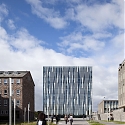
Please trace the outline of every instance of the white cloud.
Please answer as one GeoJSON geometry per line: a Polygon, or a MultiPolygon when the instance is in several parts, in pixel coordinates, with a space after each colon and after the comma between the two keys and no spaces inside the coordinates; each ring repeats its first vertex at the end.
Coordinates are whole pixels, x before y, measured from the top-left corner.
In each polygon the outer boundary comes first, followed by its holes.
{"type": "Polygon", "coordinates": [[[70,20],[75,20],[75,12],[74,8],[68,8],[67,10],[66,8],[65,15],[65,19],[70,20]]]}
{"type": "Polygon", "coordinates": [[[93,36],[87,35],[82,35],[82,34],[81,32],[75,33],[76,32],[72,33],[69,35],[64,37],[60,37],[60,38],[62,41],[63,42],[57,44],[60,46],[60,47],[65,49],[65,51],[69,52],[67,53],[72,53],[78,49],[81,49],[81,51],[97,51],[101,49],[105,46],[105,43],[100,41],[96,39],[95,38],[99,37],[99,38],[104,36],[101,34],[100,37],[98,35],[100,34],[97,34],[97,36],[91,35],[93,36]]]}
{"type": "Polygon", "coordinates": [[[1,31],[0,33],[1,37],[0,35],[1,42],[3,40],[7,40],[8,37],[7,34],[6,30],[4,28],[0,27],[0,31],[1,31]]]}
{"type": "Polygon", "coordinates": [[[0,4],[0,22],[3,22],[1,21],[5,18],[4,17],[8,15],[8,11],[6,5],[4,4],[0,4]]]}
{"type": "MultiPolygon", "coordinates": [[[[63,18],[60,14],[60,11],[59,11],[45,7],[43,7],[43,2],[44,4],[47,2],[36,0],[25,0],[31,5],[32,11],[32,13],[36,15],[40,18],[44,20],[48,23],[53,27],[57,29],[59,29],[63,28],[69,24],[68,20],[69,21],[72,20],[76,22],[76,23],[79,22],[82,26],[86,27],[90,30],[95,31],[100,31],[108,28],[112,28],[114,26],[123,29],[124,24],[123,19],[124,21],[124,1],[120,0],[122,1],[112,0],[112,3],[98,4],[98,2],[92,5],[91,6],[84,3],[80,0],[67,1],[69,5],[68,8],[65,8],[65,15],[63,18]],[[71,4],[74,3],[76,4],[71,4]]],[[[53,0],[52,0],[52,4],[57,5],[55,4],[59,1],[53,0]]]]}
{"type": "MultiPolygon", "coordinates": [[[[83,35],[81,30],[78,32],[74,32],[64,37],[60,37],[62,41],[60,45],[65,50],[66,54],[69,52],[71,53],[77,49],[81,49],[81,50],[94,53],[91,57],[90,54],[87,58],[83,57],[78,58],[71,56],[67,56],[61,53],[58,53],[52,49],[48,49],[44,47],[45,42],[36,38],[29,33],[27,29],[23,28],[19,30],[14,34],[10,34],[2,27],[0,27],[0,54],[1,70],[27,70],[31,71],[32,76],[35,83],[35,110],[42,110],[42,66],[62,66],[60,65],[67,66],[93,66],[93,106],[95,111],[97,108],[97,104],[102,101],[104,96],[110,99],[117,99],[117,86],[118,82],[117,78],[118,78],[117,74],[118,64],[121,63],[124,58],[123,55],[123,46],[124,36],[122,32],[113,36],[113,34],[107,31],[95,32],[99,29],[103,29],[105,25],[106,26],[112,22],[113,25],[117,26],[122,29],[122,12],[121,14],[117,11],[121,2],[119,2],[112,5],[108,4],[102,6],[96,5],[92,7],[82,6],[84,5],[77,5],[76,9],[70,8],[69,9],[72,13],[72,20],[75,20],[79,22],[84,26],[89,27],[93,31],[92,35],[83,35]],[[109,41],[100,41],[100,39],[105,39],[103,38],[110,39],[109,41]],[[104,12],[107,15],[103,15],[104,12]]],[[[66,24],[65,20],[60,16],[59,12],[43,7],[41,1],[35,0],[27,0],[27,2],[31,4],[33,13],[46,21],[51,25],[56,28],[63,28],[66,24]],[[57,27],[55,26],[58,21],[57,27]]],[[[0,7],[0,11],[1,13],[0,18],[3,19],[4,15],[8,15],[8,11],[3,3],[0,7]]],[[[66,19],[69,19],[67,15],[66,19]]]]}
{"type": "Polygon", "coordinates": [[[17,32],[14,36],[11,37],[11,35],[9,39],[11,45],[16,49],[23,51],[28,51],[26,50],[31,49],[40,45],[41,44],[45,44],[45,42],[41,41],[30,35],[26,29],[24,28],[22,28],[18,31],[17,32]]]}
{"type": "Polygon", "coordinates": [[[117,98],[117,71],[119,60],[117,59],[121,59],[123,58],[117,56],[117,58],[111,59],[110,60],[111,56],[106,55],[98,56],[97,54],[96,57],[86,58],[80,57],[82,58],[78,58],[70,56],[66,56],[60,53],[58,53],[51,49],[44,48],[41,44],[40,42],[36,44],[37,40],[35,37],[30,35],[26,29],[22,29],[16,33],[16,38],[15,35],[11,36],[11,40],[13,40],[13,42],[11,41],[10,43],[10,38],[6,31],[1,26],[0,31],[0,52],[1,70],[27,70],[31,71],[32,76],[35,83],[35,109],[38,110],[42,110],[42,66],[53,66],[51,65],[58,66],[87,66],[93,66],[93,96],[94,102],[93,106],[95,111],[97,107],[97,103],[99,103],[103,98],[105,96],[108,98],[117,98]],[[111,61],[115,62],[113,64],[112,62],[112,67],[106,68],[108,67],[104,65],[107,64],[106,65],[111,61]],[[103,57],[105,56],[105,61],[109,61],[103,65],[103,61],[101,61],[102,57],[103,57]],[[114,96],[111,95],[112,91],[114,94],[114,96]],[[13,50],[16,49],[17,51],[13,50]],[[100,97],[99,95],[100,92],[100,97]]]}
{"type": "Polygon", "coordinates": [[[30,4],[32,9],[32,13],[37,15],[39,18],[43,19],[53,27],[57,29],[59,29],[64,28],[67,24],[67,23],[64,18],[61,17],[59,11],[58,12],[53,9],[46,8],[42,6],[42,2],[38,0],[26,0],[28,4],[29,3],[30,4]]]}
{"type": "MultiPolygon", "coordinates": [[[[82,4],[75,5],[75,6],[71,8],[73,9],[68,9],[67,14],[68,16],[70,11],[71,13],[72,11],[72,14],[71,19],[75,21],[82,23],[80,24],[88,28],[93,31],[100,31],[110,27],[115,26],[119,28],[123,29],[124,24],[123,19],[124,21],[124,1],[116,2],[118,1],[114,0],[114,2],[104,4],[100,5],[102,4],[96,4],[89,6],[86,5],[81,3],[82,4]]],[[[69,18],[70,20],[70,15],[69,18]]]]}
{"type": "MultiPolygon", "coordinates": [[[[82,51],[86,51],[95,54],[95,51],[99,51],[97,52],[108,50],[108,53],[112,47],[112,46],[117,48],[118,52],[119,51],[118,46],[123,44],[123,39],[120,38],[124,38],[120,35],[123,33],[124,25],[124,3],[123,1],[119,1],[113,0],[112,2],[103,4],[94,3],[93,5],[82,4],[82,1],[81,4],[73,5],[69,8],[66,10],[66,16],[65,16],[67,20],[72,20],[78,22],[80,22],[81,26],[82,27],[75,30],[78,30],[66,36],[59,38],[63,41],[60,43],[58,43],[60,49],[63,53],[67,53],[68,52],[70,54],[77,51],[77,50],[82,51]],[[112,37],[117,37],[117,43],[116,40],[112,37]],[[90,33],[90,35],[87,34],[90,33]],[[110,42],[113,41],[115,42],[110,42]],[[119,39],[118,37],[119,35],[119,39]]],[[[112,51],[111,53],[113,54],[117,52],[112,51]]]]}
{"type": "Polygon", "coordinates": [[[107,38],[111,38],[112,36],[113,35],[109,32],[105,32],[103,31],[101,32],[97,32],[93,33],[92,38],[97,39],[107,38]]]}
{"type": "Polygon", "coordinates": [[[14,26],[14,21],[10,19],[8,19],[7,23],[8,27],[12,30],[16,29],[15,24],[14,26]]]}
{"type": "Polygon", "coordinates": [[[121,49],[123,47],[124,43],[124,33],[119,33],[119,34],[115,36],[112,40],[113,41],[111,41],[114,46],[115,47],[119,47],[121,49]]]}
{"type": "Polygon", "coordinates": [[[58,2],[58,0],[43,0],[43,2],[47,4],[53,5],[57,4],[55,3],[58,2]]]}

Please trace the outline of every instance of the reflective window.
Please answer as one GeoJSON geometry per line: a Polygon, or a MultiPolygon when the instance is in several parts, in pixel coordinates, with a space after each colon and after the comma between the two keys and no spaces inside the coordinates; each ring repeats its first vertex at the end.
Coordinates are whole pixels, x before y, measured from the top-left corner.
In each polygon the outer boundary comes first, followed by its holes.
{"type": "Polygon", "coordinates": [[[11,83],[13,84],[14,83],[14,79],[11,79],[11,83]]]}
{"type": "Polygon", "coordinates": [[[8,79],[4,79],[4,84],[7,84],[8,83],[8,79]]]}
{"type": "Polygon", "coordinates": [[[8,100],[4,100],[4,106],[7,106],[8,102],[8,100]]]}
{"type": "Polygon", "coordinates": [[[20,84],[20,79],[17,79],[16,82],[18,84],[20,84]]]}
{"type": "Polygon", "coordinates": [[[17,90],[17,95],[20,95],[20,90],[17,90]]]}
{"type": "Polygon", "coordinates": [[[47,112],[47,100],[49,99],[50,112],[53,114],[70,114],[81,115],[85,114],[88,115],[91,113],[92,109],[92,96],[91,98],[92,92],[91,94],[92,88],[92,68],[90,67],[70,67],[67,66],[63,67],[43,67],[43,73],[47,75],[44,75],[43,78],[43,82],[44,90],[43,88],[44,108],[43,106],[44,112],[48,113],[47,112]]]}

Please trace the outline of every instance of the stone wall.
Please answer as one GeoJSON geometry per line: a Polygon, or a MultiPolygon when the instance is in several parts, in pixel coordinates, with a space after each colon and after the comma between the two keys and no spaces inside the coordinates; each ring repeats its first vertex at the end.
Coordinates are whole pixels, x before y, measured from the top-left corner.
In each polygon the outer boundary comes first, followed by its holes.
{"type": "Polygon", "coordinates": [[[98,117],[98,115],[93,115],[92,118],[94,120],[99,120],[98,117]]]}
{"type": "Polygon", "coordinates": [[[125,121],[125,112],[123,112],[123,108],[116,110],[114,110],[112,114],[113,114],[114,120],[115,121],[125,121]]]}
{"type": "Polygon", "coordinates": [[[109,113],[103,113],[105,114],[100,114],[101,121],[102,120],[108,120],[109,116],[109,113]]]}
{"type": "Polygon", "coordinates": [[[108,120],[108,117],[110,119],[111,118],[110,114],[113,114],[114,121],[125,121],[125,113],[123,109],[123,108],[115,110],[111,113],[108,113],[100,114],[100,118],[102,118],[99,120],[108,120]]]}

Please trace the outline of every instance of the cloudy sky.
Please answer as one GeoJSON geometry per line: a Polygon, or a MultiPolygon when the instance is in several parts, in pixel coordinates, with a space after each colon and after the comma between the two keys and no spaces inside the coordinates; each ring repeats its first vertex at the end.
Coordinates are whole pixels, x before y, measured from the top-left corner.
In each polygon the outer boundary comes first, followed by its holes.
{"type": "Polygon", "coordinates": [[[18,70],[31,71],[35,84],[35,110],[42,110],[42,67],[45,66],[93,66],[93,111],[97,111],[97,106],[104,98],[109,99],[117,99],[118,80],[118,68],[119,64],[124,60],[124,0],[0,0],[0,66],[0,70],[5,71],[11,70],[18,71],[18,70]]]}

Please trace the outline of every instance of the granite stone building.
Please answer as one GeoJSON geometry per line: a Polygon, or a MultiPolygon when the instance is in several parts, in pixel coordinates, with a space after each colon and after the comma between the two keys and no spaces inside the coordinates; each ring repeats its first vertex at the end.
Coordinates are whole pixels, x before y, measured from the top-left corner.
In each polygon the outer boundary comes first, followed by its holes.
{"type": "Polygon", "coordinates": [[[16,121],[27,121],[28,114],[27,116],[28,110],[28,104],[30,104],[29,113],[29,120],[34,120],[34,86],[35,86],[34,82],[30,73],[30,71],[0,71],[0,120],[9,120],[9,87],[9,78],[11,78],[12,94],[12,119],[13,121],[14,105],[14,97],[16,101],[16,121]]]}
{"type": "Polygon", "coordinates": [[[54,115],[58,114],[63,115],[63,114],[84,115],[90,116],[92,112],[92,67],[90,66],[44,66],[43,69],[43,110],[46,114],[47,113],[49,109],[49,114],[54,114],[54,115]]]}
{"type": "MultiPolygon", "coordinates": [[[[103,120],[107,120],[108,115],[107,115],[105,111],[106,111],[110,112],[111,110],[112,117],[113,117],[115,121],[125,121],[125,60],[123,60],[123,61],[120,65],[119,63],[118,72],[118,103],[116,102],[114,102],[115,105],[113,106],[115,106],[112,111],[111,108],[107,109],[104,111],[104,105],[103,103],[105,102],[100,103],[99,106],[98,111],[98,115],[100,115],[100,118],[103,120]]],[[[111,100],[106,100],[109,101],[111,100]]]]}
{"type": "Polygon", "coordinates": [[[123,108],[125,112],[125,59],[120,65],[119,63],[118,74],[118,96],[119,104],[119,108],[123,108]]]}

